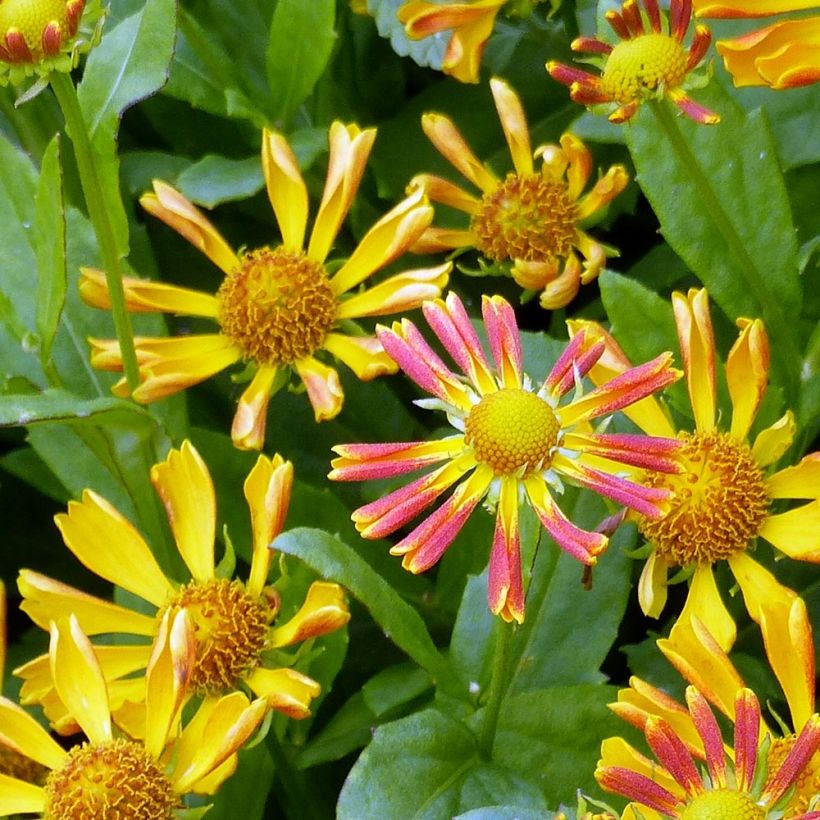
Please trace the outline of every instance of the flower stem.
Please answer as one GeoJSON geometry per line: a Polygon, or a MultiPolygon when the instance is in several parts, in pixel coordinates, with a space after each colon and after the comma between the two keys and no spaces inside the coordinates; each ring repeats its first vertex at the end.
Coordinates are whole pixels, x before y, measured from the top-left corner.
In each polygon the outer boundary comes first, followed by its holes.
{"type": "Polygon", "coordinates": [[[493,748],[501,707],[508,684],[508,677],[510,665],[512,640],[515,630],[515,624],[499,621],[496,633],[496,640],[491,681],[482,724],[479,731],[478,746],[479,755],[485,760],[491,760],[493,748]]]}
{"type": "Polygon", "coordinates": [[[71,138],[88,211],[100,248],[112,309],[113,320],[122,358],[125,377],[131,392],[139,386],[139,372],[130,317],[126,307],[121,263],[112,224],[105,206],[100,181],[94,161],[92,146],[75,87],[69,74],[54,71],[50,77],[50,84],[64,116],[67,132],[71,138]]]}
{"type": "Polygon", "coordinates": [[[763,315],[769,334],[777,338],[777,344],[772,347],[772,354],[778,357],[791,405],[797,404],[798,384],[793,364],[803,359],[793,339],[792,323],[787,322],[780,303],[769,297],[765,285],[765,278],[759,269],[757,263],[747,249],[711,184],[709,177],[703,170],[680,128],[677,118],[665,101],[650,100],[648,106],[696,188],[706,209],[726,243],[730,252],[739,263],[739,268],[745,276],[745,283],[753,295],[763,315]]]}

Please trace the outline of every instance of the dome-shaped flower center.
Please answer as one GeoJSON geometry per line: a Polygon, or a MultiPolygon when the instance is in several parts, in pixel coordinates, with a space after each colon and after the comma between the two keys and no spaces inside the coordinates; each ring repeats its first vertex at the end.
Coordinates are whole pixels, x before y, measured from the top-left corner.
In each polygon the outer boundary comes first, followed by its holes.
{"type": "Polygon", "coordinates": [[[225,278],[217,295],[220,303],[219,320],[223,332],[243,350],[245,356],[260,364],[276,365],[289,364],[313,353],[321,347],[335,321],[337,302],[323,266],[300,253],[291,253],[280,247],[274,250],[263,248],[244,254],[239,267],[225,278]]]}
{"type": "Polygon", "coordinates": [[[549,405],[535,394],[521,389],[503,389],[485,396],[473,407],[466,421],[465,442],[472,446],[477,460],[490,466],[496,474],[505,475],[521,472],[525,475],[541,469],[550,463],[552,451],[557,443],[560,430],[559,422],[549,405]]]}
{"type": "Polygon", "coordinates": [[[170,820],[179,801],[171,783],[158,765],[146,752],[143,746],[131,740],[119,739],[106,744],[83,744],[72,749],[62,767],[51,772],[45,786],[46,799],[43,817],[47,820],[98,820],[103,817],[112,820],[170,820]]]}
{"type": "Polygon", "coordinates": [[[730,789],[720,789],[703,793],[691,800],[679,815],[680,820],[765,820],[767,812],[755,803],[750,796],[730,789]]]}
{"type": "Polygon", "coordinates": [[[666,88],[675,88],[684,80],[687,68],[687,53],[678,41],[665,34],[651,33],[620,42],[608,56],[601,80],[603,90],[613,99],[621,103],[626,103],[643,97],[646,92],[653,92],[662,85],[666,88]]]}
{"type": "Polygon", "coordinates": [[[758,534],[770,507],[762,472],[747,445],[723,433],[714,432],[706,435],[686,434],[682,436],[684,444],[677,454],[684,467],[683,472],[674,475],[651,473],[643,482],[650,486],[670,489],[674,494],[669,512],[659,520],[642,519],[638,527],[646,539],[655,544],[661,556],[671,565],[703,564],[715,562],[747,549],[751,540],[758,534]]]}
{"type": "Polygon", "coordinates": [[[498,261],[509,259],[527,261],[539,261],[566,257],[570,252],[576,239],[576,207],[567,195],[566,187],[563,183],[545,178],[540,174],[521,176],[511,174],[493,191],[484,196],[478,209],[472,217],[471,229],[476,238],[476,246],[487,259],[498,261]]]}
{"type": "Polygon", "coordinates": [[[62,39],[73,36],[76,32],[84,4],[83,0],[1,0],[0,5],[0,39],[4,40],[8,31],[17,32],[23,37],[30,53],[30,58],[19,53],[10,54],[10,62],[39,61],[46,54],[56,54],[62,39]],[[44,39],[44,32],[49,24],[53,24],[53,31],[44,39]]]}
{"type": "Polygon", "coordinates": [[[275,614],[265,600],[249,596],[239,580],[217,579],[203,583],[192,582],[181,588],[168,607],[186,608],[192,621],[197,647],[192,683],[201,693],[212,693],[234,688],[237,682],[258,665],[265,646],[269,625],[275,614]]]}
{"type": "Polygon", "coordinates": [[[0,774],[4,774],[29,783],[38,784],[44,783],[49,772],[47,768],[10,748],[0,744],[0,774]]]}
{"type": "MultiPolygon", "coordinates": [[[[820,794],[820,752],[816,752],[810,761],[795,778],[795,789],[785,807],[784,819],[788,820],[795,817],[801,816],[809,811],[810,801],[820,794]]],[[[795,734],[790,736],[773,740],[768,755],[768,770],[770,778],[777,771],[794,745],[796,738],[795,734]]]]}

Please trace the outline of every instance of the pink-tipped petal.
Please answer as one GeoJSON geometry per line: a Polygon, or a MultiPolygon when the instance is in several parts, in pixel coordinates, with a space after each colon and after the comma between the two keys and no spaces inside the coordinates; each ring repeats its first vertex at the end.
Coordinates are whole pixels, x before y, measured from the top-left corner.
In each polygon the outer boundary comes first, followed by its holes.
{"type": "Polygon", "coordinates": [[[703,744],[708,769],[713,784],[720,788],[726,785],[726,776],[727,772],[726,759],[722,737],[718,723],[706,700],[695,687],[691,686],[686,689],[686,699],[690,714],[703,744]]]}
{"type": "Polygon", "coordinates": [[[521,342],[515,315],[511,305],[500,296],[489,297],[485,295],[482,299],[482,312],[493,357],[502,382],[507,387],[520,387],[523,368],[521,342]]]}
{"type": "Polygon", "coordinates": [[[759,704],[756,697],[752,691],[744,688],[737,693],[735,708],[735,735],[734,739],[735,761],[735,769],[738,789],[743,792],[749,791],[753,783],[756,770],[759,744],[759,731],[761,718],[759,704]]]}
{"type": "Polygon", "coordinates": [[[489,564],[488,591],[489,609],[507,622],[514,621],[521,624],[524,619],[524,595],[522,577],[520,547],[520,535],[518,523],[518,482],[515,478],[507,477],[502,484],[497,511],[495,530],[489,564]]]}

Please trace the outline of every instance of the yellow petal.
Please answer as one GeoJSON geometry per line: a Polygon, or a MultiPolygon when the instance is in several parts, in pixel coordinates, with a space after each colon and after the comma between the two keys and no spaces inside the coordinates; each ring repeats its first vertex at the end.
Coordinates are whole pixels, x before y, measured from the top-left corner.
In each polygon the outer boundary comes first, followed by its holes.
{"type": "Polygon", "coordinates": [[[271,459],[261,454],[245,481],[243,488],[251,519],[253,552],[250,575],[247,585],[247,593],[252,596],[260,596],[267,580],[272,554],[269,545],[283,529],[289,506],[293,482],[293,464],[283,459],[278,453],[271,459]]]}
{"type": "MultiPolygon", "coordinates": [[[[589,179],[592,169],[592,156],[589,150],[580,139],[568,132],[561,136],[560,140],[561,152],[566,163],[567,195],[572,201],[578,199],[589,179]]],[[[541,155],[548,166],[552,165],[547,152],[542,149],[541,155]]]]}
{"type": "Polygon", "coordinates": [[[816,0],[694,0],[693,4],[697,17],[728,18],[752,18],[817,7],[816,0]]]}
{"type": "Polygon", "coordinates": [[[436,175],[424,174],[419,174],[412,179],[408,186],[408,192],[420,187],[425,192],[431,201],[445,205],[468,214],[474,214],[479,208],[481,200],[450,181],[436,175]]]}
{"type": "Polygon", "coordinates": [[[67,753],[31,715],[7,698],[0,696],[0,741],[22,755],[50,769],[58,769],[65,761],[67,753]]]}
{"type": "Polygon", "coordinates": [[[0,816],[4,817],[21,814],[35,814],[41,816],[46,806],[46,793],[42,787],[12,777],[5,774],[0,773],[0,816]]]}
{"type": "Polygon", "coordinates": [[[166,460],[151,467],[151,481],[162,501],[180,554],[195,580],[201,582],[211,580],[214,576],[214,544],[216,520],[216,505],[213,484],[206,465],[189,440],[185,440],[179,450],[170,450],[166,460]]]}
{"type": "Polygon", "coordinates": [[[760,466],[764,467],[775,462],[784,454],[791,444],[795,434],[796,428],[793,412],[789,409],[778,421],[758,434],[752,448],[753,456],[760,466]]]}
{"type": "Polygon", "coordinates": [[[766,488],[770,498],[816,499],[820,498],[820,451],[805,456],[799,464],[781,470],[770,477],[766,482],[766,488]]]}
{"type": "Polygon", "coordinates": [[[620,165],[613,165],[606,174],[597,181],[593,187],[578,203],[576,209],[576,219],[580,221],[596,213],[604,207],[625,189],[629,181],[629,176],[624,166],[620,165]]]}
{"type": "Polygon", "coordinates": [[[101,577],[127,590],[159,607],[173,594],[174,588],[163,573],[146,543],[131,523],[124,518],[111,504],[92,490],[84,490],[81,502],[69,501],[67,513],[55,515],[55,521],[67,546],[86,567],[101,577]]]}
{"type": "Polygon", "coordinates": [[[753,321],[740,318],[737,322],[741,332],[728,355],[726,365],[726,375],[733,408],[731,428],[731,434],[741,440],[745,439],[757,412],[758,407],[767,387],[769,366],[769,349],[768,338],[762,321],[758,319],[753,321]]]}
{"type": "Polygon", "coordinates": [[[349,621],[350,615],[345,599],[344,590],[337,584],[325,582],[313,582],[310,587],[303,604],[297,613],[285,624],[273,630],[269,637],[269,645],[275,647],[287,646],[337,630],[349,621]]]}
{"type": "Polygon", "coordinates": [[[328,420],[335,417],[341,410],[344,401],[344,397],[337,371],[325,365],[311,356],[294,363],[294,367],[305,385],[314,413],[316,422],[328,420]]]}
{"type": "Polygon", "coordinates": [[[232,423],[231,438],[236,448],[243,450],[260,450],[264,445],[268,410],[273,384],[278,371],[277,367],[264,365],[257,370],[252,380],[239,399],[232,423]]]}
{"type": "Polygon", "coordinates": [[[265,700],[269,707],[284,714],[293,719],[302,719],[310,716],[310,702],[321,693],[321,687],[317,682],[295,670],[287,668],[273,669],[258,667],[247,677],[245,682],[257,696],[265,700]]]}
{"type": "Polygon", "coordinates": [[[191,790],[194,794],[207,795],[212,795],[216,793],[227,778],[231,777],[235,773],[238,763],[238,754],[231,754],[224,762],[214,769],[207,775],[198,780],[191,790]]]}
{"type": "Polygon", "coordinates": [[[451,120],[443,115],[429,113],[422,116],[422,127],[425,133],[440,153],[459,171],[485,194],[492,192],[498,187],[499,181],[491,171],[477,158],[451,120]]]}
{"type": "Polygon", "coordinates": [[[359,379],[368,381],[380,376],[392,374],[397,372],[398,366],[395,362],[384,350],[379,340],[374,336],[352,336],[336,333],[328,333],[324,342],[324,348],[351,369],[359,379]]]}
{"type": "Polygon", "coordinates": [[[636,750],[628,743],[620,737],[612,737],[604,740],[601,745],[601,759],[598,766],[616,766],[625,768],[643,775],[654,782],[658,783],[673,794],[683,796],[683,790],[670,775],[655,762],[649,759],[636,750]]]}
{"type": "Polygon", "coordinates": [[[519,98],[510,86],[499,78],[495,77],[490,80],[490,87],[498,114],[513,161],[517,175],[531,175],[533,171],[533,159],[528,127],[525,115],[519,98]]]}
{"type": "Polygon", "coordinates": [[[5,668],[7,639],[6,616],[6,611],[7,607],[6,598],[5,586],[0,579],[0,682],[5,679],[5,668]]]}
{"type": "Polygon", "coordinates": [[[736,626],[718,591],[711,565],[700,565],[695,570],[685,605],[679,619],[684,624],[697,618],[713,636],[723,651],[728,652],[734,644],[736,637],[736,626]]]}
{"type": "Polygon", "coordinates": [[[667,597],[667,574],[668,564],[659,554],[657,550],[653,549],[642,570],[639,582],[638,591],[639,603],[644,614],[650,617],[659,618],[666,603],[667,597]]]}
{"type": "Polygon", "coordinates": [[[814,501],[780,514],[770,516],[764,521],[759,534],[781,551],[793,558],[814,563],[820,562],[820,501],[814,501]]]}
{"type": "Polygon", "coordinates": [[[77,722],[92,743],[106,743],[113,739],[110,711],[105,681],[91,643],[82,631],[75,615],[51,624],[50,658],[52,675],[56,691],[70,714],[77,722]]]}
{"type": "Polygon", "coordinates": [[[283,246],[289,251],[297,253],[303,250],[308,214],[308,196],[306,187],[298,166],[297,160],[285,138],[279,133],[264,128],[262,143],[262,163],[268,196],[282,234],[283,246]]]}

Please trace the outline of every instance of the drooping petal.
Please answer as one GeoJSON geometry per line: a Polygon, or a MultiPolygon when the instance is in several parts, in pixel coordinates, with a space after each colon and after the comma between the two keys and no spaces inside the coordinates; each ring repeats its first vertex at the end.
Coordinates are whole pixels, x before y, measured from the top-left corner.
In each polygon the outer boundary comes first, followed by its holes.
{"type": "Polygon", "coordinates": [[[697,565],[691,580],[690,589],[679,622],[687,623],[696,618],[704,625],[724,651],[728,652],[734,644],[736,637],[736,626],[723,601],[717,586],[711,564],[697,565]]]}
{"type": "Polygon", "coordinates": [[[282,713],[292,719],[303,719],[310,716],[310,704],[321,692],[321,686],[314,680],[292,669],[286,668],[273,669],[258,667],[245,678],[245,682],[254,694],[265,701],[270,708],[282,713]]]}
{"type": "Polygon", "coordinates": [[[374,336],[353,336],[337,333],[328,333],[323,344],[324,349],[333,355],[351,369],[360,380],[368,381],[383,375],[389,375],[397,372],[398,366],[390,356],[384,351],[380,341],[374,336]]]}
{"type": "Polygon", "coordinates": [[[726,366],[726,375],[733,408],[731,427],[731,435],[740,440],[744,440],[754,419],[761,400],[767,387],[769,366],[769,347],[767,334],[761,320],[738,319],[737,325],[742,330],[727,357],[726,366]]]}
{"type": "Polygon", "coordinates": [[[15,703],[7,698],[0,696],[0,742],[24,756],[50,769],[57,769],[64,763],[67,753],[50,735],[37,720],[15,703]]]}
{"type": "Polygon", "coordinates": [[[332,449],[339,457],[331,461],[332,469],[328,476],[332,480],[365,480],[373,478],[387,478],[406,473],[427,465],[454,458],[464,450],[464,439],[461,435],[428,442],[410,442],[379,444],[345,444],[335,445],[332,449]]]}
{"type": "Polygon", "coordinates": [[[269,645],[273,647],[287,646],[334,631],[345,625],[350,619],[350,614],[346,603],[344,590],[337,584],[317,581],[311,584],[304,601],[297,613],[288,621],[271,632],[268,641],[269,645]]]}
{"type": "Polygon", "coordinates": [[[488,600],[490,610],[507,622],[513,621],[524,623],[524,599],[520,547],[520,535],[518,521],[518,480],[514,477],[508,476],[503,479],[499,498],[494,536],[489,564],[488,589],[488,600]]]}
{"type": "Polygon", "coordinates": [[[41,816],[46,806],[46,794],[43,787],[0,773],[0,817],[34,814],[41,816]]]}
{"type": "Polygon", "coordinates": [[[298,166],[298,162],[286,139],[279,133],[264,128],[262,140],[262,165],[268,196],[282,235],[283,245],[290,252],[297,253],[303,251],[308,213],[308,196],[306,187],[298,166]]]}
{"type": "Polygon", "coordinates": [[[476,19],[460,24],[453,32],[442,60],[442,71],[460,81],[466,83],[479,83],[480,64],[484,49],[492,33],[496,15],[506,0],[479,0],[466,8],[468,12],[480,9],[484,14],[476,19]]]}
{"type": "Polygon", "coordinates": [[[171,450],[165,460],[153,466],[150,473],[152,483],[163,503],[179,552],[194,579],[199,582],[210,581],[214,576],[214,545],[216,521],[216,504],[214,487],[210,474],[203,460],[189,440],[185,440],[179,450],[171,450]]]}
{"type": "Polygon", "coordinates": [[[315,420],[319,422],[334,418],[341,411],[344,399],[344,394],[339,380],[338,373],[335,369],[324,364],[313,357],[309,356],[293,363],[294,367],[305,385],[309,399],[314,411],[315,420]]]}
{"type": "Polygon", "coordinates": [[[625,189],[629,181],[629,176],[624,166],[620,165],[611,166],[606,174],[597,181],[591,190],[582,197],[576,207],[576,218],[580,221],[596,213],[603,208],[625,189]]]}
{"type": "Polygon", "coordinates": [[[638,598],[641,609],[647,617],[659,618],[665,606],[668,595],[667,574],[669,565],[654,548],[645,563],[640,576],[638,588],[638,598]]]}
{"type": "Polygon", "coordinates": [[[507,83],[499,78],[495,77],[490,80],[490,87],[516,172],[520,176],[533,174],[533,160],[529,134],[529,130],[521,102],[517,95],[507,83]]]}
{"type": "Polygon", "coordinates": [[[248,386],[243,392],[237,404],[231,428],[231,440],[239,450],[261,450],[264,445],[267,419],[267,413],[274,381],[278,372],[278,367],[264,365],[259,368],[248,386]]]}
{"type": "Polygon", "coordinates": [[[761,526],[760,535],[784,553],[795,559],[816,563],[820,562],[820,500],[812,502],[776,515],[769,515],[761,526]]]}
{"type": "Polygon", "coordinates": [[[815,452],[804,457],[799,464],[784,469],[779,471],[767,479],[766,484],[767,495],[771,498],[816,499],[820,498],[820,452],[815,452]]]}
{"type": "Polygon", "coordinates": [[[429,174],[419,174],[412,179],[408,186],[408,191],[417,188],[422,188],[430,200],[469,214],[475,213],[480,205],[481,200],[450,181],[438,176],[429,174]]]}

